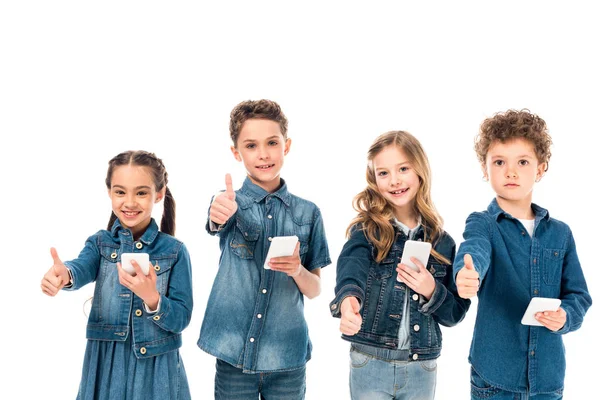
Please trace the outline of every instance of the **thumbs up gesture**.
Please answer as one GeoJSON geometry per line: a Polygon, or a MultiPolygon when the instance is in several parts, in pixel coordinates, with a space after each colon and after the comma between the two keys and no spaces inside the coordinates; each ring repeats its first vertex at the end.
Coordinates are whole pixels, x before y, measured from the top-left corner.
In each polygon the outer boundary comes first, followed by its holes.
{"type": "Polygon", "coordinates": [[[479,287],[479,274],[475,269],[471,255],[465,253],[464,260],[464,267],[458,272],[456,280],[457,288],[459,296],[466,299],[473,297],[477,294],[479,287]]]}
{"type": "Polygon", "coordinates": [[[232,179],[230,174],[226,174],[225,180],[226,186],[226,191],[216,196],[211,205],[210,210],[210,220],[216,224],[221,225],[225,224],[229,219],[237,210],[238,206],[235,200],[236,196],[232,186],[232,179]]]}
{"type": "Polygon", "coordinates": [[[352,336],[359,332],[360,328],[362,324],[362,318],[360,314],[360,305],[356,297],[347,297],[342,301],[341,308],[341,313],[340,330],[343,334],[352,336]]]}
{"type": "Polygon", "coordinates": [[[41,283],[41,288],[44,293],[49,296],[55,296],[65,285],[69,283],[70,279],[68,270],[64,264],[60,259],[55,248],[51,248],[50,252],[53,259],[53,265],[44,276],[41,283]]]}

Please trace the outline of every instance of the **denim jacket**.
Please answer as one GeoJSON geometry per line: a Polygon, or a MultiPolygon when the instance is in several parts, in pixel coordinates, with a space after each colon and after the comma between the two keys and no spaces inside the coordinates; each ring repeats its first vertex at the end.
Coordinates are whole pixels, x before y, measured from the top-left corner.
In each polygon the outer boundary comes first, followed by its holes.
{"type": "Polygon", "coordinates": [[[303,367],[311,355],[311,345],[303,310],[304,298],[293,279],[284,273],[263,268],[271,237],[297,235],[300,242],[300,256],[302,264],[309,271],[331,264],[321,214],[316,205],[289,193],[283,179],[281,188],[270,194],[246,178],[240,190],[236,191],[237,212],[217,231],[211,230],[207,221],[207,230],[210,234],[219,236],[221,253],[219,267],[208,302],[197,346],[208,353],[248,373],[294,370],[303,367]]]}
{"type": "Polygon", "coordinates": [[[89,237],[77,259],[65,262],[73,277],[73,286],[65,290],[76,290],[91,282],[96,282],[92,304],[87,326],[87,338],[93,340],[125,341],[131,333],[134,352],[137,358],[147,358],[178,349],[182,345],[181,332],[190,322],[193,304],[191,268],[189,255],[184,244],[173,237],[158,230],[156,222],[152,219],[150,224],[139,240],[134,241],[130,230],[122,227],[117,219],[110,231],[102,230],[89,237]],[[144,252],[148,254],[157,276],[157,289],[160,295],[160,306],[158,312],[150,314],[146,312],[142,299],[119,283],[117,264],[121,259],[121,253],[144,252]]]}
{"type": "MultiPolygon", "coordinates": [[[[361,227],[355,226],[338,259],[335,293],[335,298],[330,304],[331,314],[335,317],[341,317],[340,307],[343,300],[350,296],[356,297],[361,305],[362,324],[359,332],[352,336],[342,335],[342,338],[351,342],[389,349],[396,349],[398,345],[398,335],[405,296],[410,296],[410,350],[408,356],[409,361],[434,359],[439,357],[442,344],[442,336],[439,324],[446,326],[454,326],[463,319],[470,304],[470,300],[465,300],[458,297],[452,275],[451,264],[442,264],[431,255],[426,267],[435,278],[435,287],[432,297],[427,301],[403,283],[397,281],[396,267],[401,258],[407,236],[395,226],[396,237],[391,249],[384,259],[378,264],[375,260],[377,252],[375,247],[367,238],[361,227]]],[[[454,258],[455,242],[445,231],[434,246],[436,251],[452,262],[454,258]]],[[[420,226],[415,235],[415,240],[424,240],[424,229],[420,226]]]]}
{"type": "Polygon", "coordinates": [[[572,233],[566,224],[550,217],[548,211],[532,203],[535,216],[534,230],[531,238],[521,222],[502,210],[494,198],[486,211],[473,213],[468,217],[463,235],[465,240],[460,246],[454,268],[454,276],[464,267],[463,256],[470,253],[480,278],[479,301],[469,360],[479,376],[493,386],[512,392],[549,393],[562,389],[565,371],[565,354],[561,335],[580,328],[586,312],[592,302],[578,258],[572,233]],[[522,325],[520,321],[532,297],[560,298],[562,308],[566,311],[567,319],[563,328],[556,333],[544,327],[522,325]]]}

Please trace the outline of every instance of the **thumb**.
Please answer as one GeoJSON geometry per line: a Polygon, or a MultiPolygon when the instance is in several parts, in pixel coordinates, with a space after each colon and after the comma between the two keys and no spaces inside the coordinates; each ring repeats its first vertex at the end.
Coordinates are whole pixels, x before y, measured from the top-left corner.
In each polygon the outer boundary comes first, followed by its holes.
{"type": "Polygon", "coordinates": [[[470,270],[474,270],[474,266],[472,258],[470,254],[465,254],[464,256],[464,260],[465,268],[469,269],[470,270]]]}
{"type": "Polygon", "coordinates": [[[226,189],[226,193],[228,197],[232,200],[236,199],[235,198],[235,193],[233,189],[232,183],[232,179],[230,174],[228,172],[225,177],[226,189]]]}
{"type": "Polygon", "coordinates": [[[353,312],[357,315],[360,311],[360,305],[358,301],[355,297],[351,297],[349,301],[353,312]]]}
{"type": "Polygon", "coordinates": [[[52,247],[50,250],[53,261],[54,262],[53,269],[56,275],[59,276],[63,274],[65,272],[66,268],[63,263],[60,259],[57,252],[55,248],[52,247]]]}

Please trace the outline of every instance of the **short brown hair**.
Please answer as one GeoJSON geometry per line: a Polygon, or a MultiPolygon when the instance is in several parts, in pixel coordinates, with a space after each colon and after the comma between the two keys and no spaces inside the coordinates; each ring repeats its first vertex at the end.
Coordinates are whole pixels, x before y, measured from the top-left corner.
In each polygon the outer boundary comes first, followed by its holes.
{"type": "Polygon", "coordinates": [[[287,119],[282,111],[280,106],[275,102],[270,100],[263,99],[255,101],[251,100],[244,101],[235,106],[230,115],[230,136],[234,144],[237,148],[237,140],[244,122],[250,119],[265,119],[273,121],[279,124],[281,132],[284,138],[287,139],[287,131],[288,123],[287,119]]]}
{"type": "Polygon", "coordinates": [[[497,141],[504,143],[513,139],[522,138],[532,143],[539,163],[546,163],[546,170],[548,169],[548,165],[551,154],[550,148],[552,144],[552,140],[547,129],[546,123],[542,118],[526,109],[518,110],[510,109],[509,111],[496,113],[493,117],[485,119],[480,126],[479,133],[476,138],[474,147],[478,158],[481,164],[485,164],[487,153],[491,145],[497,141]]]}

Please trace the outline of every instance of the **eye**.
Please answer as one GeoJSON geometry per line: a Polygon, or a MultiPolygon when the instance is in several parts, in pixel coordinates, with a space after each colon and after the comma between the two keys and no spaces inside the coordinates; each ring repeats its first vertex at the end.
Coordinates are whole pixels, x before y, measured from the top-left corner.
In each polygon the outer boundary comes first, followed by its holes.
{"type": "Polygon", "coordinates": [[[497,166],[501,166],[504,165],[504,161],[502,160],[495,160],[493,164],[497,166]]]}
{"type": "Polygon", "coordinates": [[[137,196],[145,196],[149,193],[146,191],[139,191],[138,193],[137,191],[137,196]]]}
{"type": "Polygon", "coordinates": [[[277,141],[273,140],[268,142],[269,146],[276,146],[280,143],[277,141]]]}
{"type": "Polygon", "coordinates": [[[521,160],[520,159],[519,164],[520,166],[524,166],[529,165],[529,161],[527,160],[523,160],[525,159],[521,160]]]}
{"type": "Polygon", "coordinates": [[[388,175],[387,171],[381,171],[377,173],[377,176],[383,177],[388,175]]]}
{"type": "Polygon", "coordinates": [[[402,172],[406,172],[410,170],[410,168],[406,166],[404,166],[400,168],[399,171],[402,172]]]}
{"type": "Polygon", "coordinates": [[[125,194],[125,192],[124,191],[120,189],[117,189],[113,192],[117,195],[121,196],[125,194]]]}
{"type": "Polygon", "coordinates": [[[253,149],[257,146],[256,145],[251,143],[251,144],[246,145],[246,148],[249,149],[253,149]]]}

